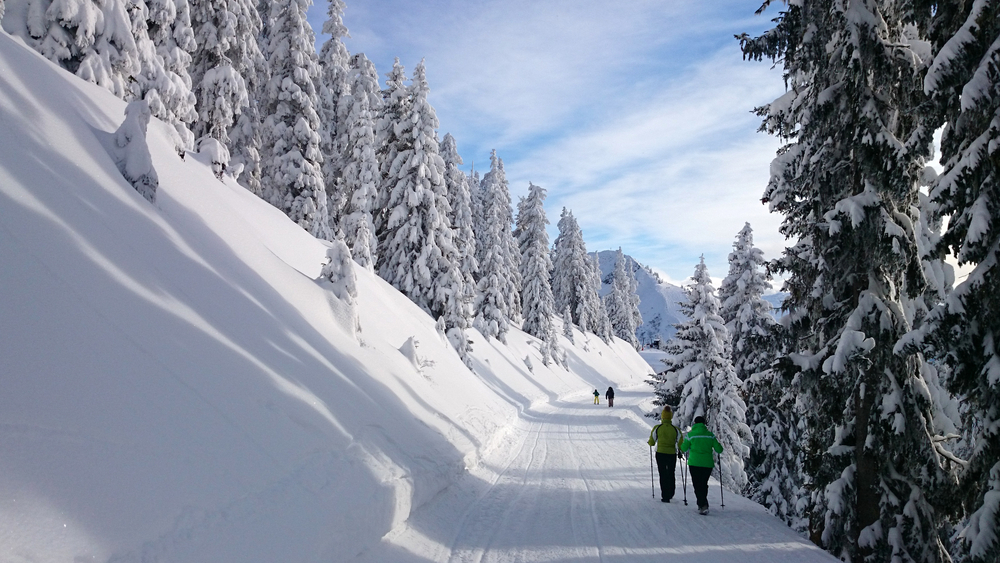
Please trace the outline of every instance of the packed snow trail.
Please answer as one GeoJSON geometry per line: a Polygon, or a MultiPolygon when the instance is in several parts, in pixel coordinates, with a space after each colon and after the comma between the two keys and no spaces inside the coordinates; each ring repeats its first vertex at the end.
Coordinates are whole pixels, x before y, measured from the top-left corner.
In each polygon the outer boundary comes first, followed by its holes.
{"type": "Polygon", "coordinates": [[[660,503],[658,482],[652,496],[648,436],[652,420],[642,418],[638,403],[649,399],[648,389],[644,386],[616,392],[616,406],[594,405],[589,392],[531,406],[486,455],[482,464],[415,512],[377,546],[359,556],[359,561],[392,563],[443,562],[451,563],[616,561],[759,562],[828,562],[837,560],[795,533],[756,504],[727,491],[725,508],[721,508],[719,483],[713,478],[709,493],[710,515],[698,516],[689,478],[687,485],[688,506],[684,505],[680,462],[677,469],[677,492],[673,503],[660,503]]]}

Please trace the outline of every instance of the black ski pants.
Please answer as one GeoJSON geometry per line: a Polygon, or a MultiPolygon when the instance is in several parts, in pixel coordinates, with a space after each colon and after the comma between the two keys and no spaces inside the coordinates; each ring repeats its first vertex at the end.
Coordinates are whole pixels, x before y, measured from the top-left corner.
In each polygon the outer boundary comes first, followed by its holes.
{"type": "Polygon", "coordinates": [[[672,499],[675,493],[675,480],[676,454],[671,454],[656,452],[655,457],[659,476],[659,480],[661,491],[661,499],[666,500],[672,499]]]}
{"type": "Polygon", "coordinates": [[[698,508],[708,508],[708,503],[707,499],[708,491],[708,481],[713,471],[713,467],[703,467],[688,465],[695,494],[698,508]]]}

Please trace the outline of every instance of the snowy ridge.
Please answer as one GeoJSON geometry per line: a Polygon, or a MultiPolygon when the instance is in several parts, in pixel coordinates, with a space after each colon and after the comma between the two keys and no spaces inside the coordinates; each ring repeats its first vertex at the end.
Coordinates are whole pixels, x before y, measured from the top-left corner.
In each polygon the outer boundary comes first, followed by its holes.
{"type": "MultiPolygon", "coordinates": [[[[685,319],[679,304],[685,301],[683,290],[679,287],[662,281],[644,266],[635,261],[631,256],[626,255],[626,260],[632,267],[638,286],[637,293],[640,299],[639,309],[644,323],[635,331],[640,344],[649,345],[659,336],[665,341],[672,337],[676,330],[673,325],[685,319]]],[[[606,250],[597,253],[601,271],[602,285],[600,293],[602,297],[610,292],[615,263],[616,251],[606,250]]]]}
{"type": "Polygon", "coordinates": [[[370,272],[357,267],[361,340],[351,332],[348,311],[317,281],[327,247],[229,178],[220,183],[201,154],[178,158],[171,128],[154,118],[146,134],[159,185],[155,206],[143,199],[121,175],[109,150],[126,105],[103,89],[74,78],[0,32],[0,318],[3,393],[0,402],[0,543],[13,560],[182,561],[341,561],[369,547],[496,447],[521,410],[564,394],[641,382],[649,369],[627,344],[576,334],[576,346],[561,341],[570,370],[542,365],[536,340],[511,327],[506,347],[474,333],[473,376],[424,312],[370,272]],[[398,350],[413,341],[411,358],[398,350]]]}

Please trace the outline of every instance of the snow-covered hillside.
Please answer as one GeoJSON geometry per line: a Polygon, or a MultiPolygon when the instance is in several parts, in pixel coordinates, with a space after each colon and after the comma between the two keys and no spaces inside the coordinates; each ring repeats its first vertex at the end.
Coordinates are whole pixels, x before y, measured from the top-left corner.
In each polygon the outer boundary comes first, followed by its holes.
{"type": "Polygon", "coordinates": [[[498,446],[519,412],[556,396],[642,381],[649,368],[627,344],[576,334],[576,347],[564,341],[570,369],[543,367],[535,339],[512,329],[506,347],[473,333],[475,374],[469,372],[427,315],[378,278],[358,268],[360,339],[351,333],[346,306],[316,282],[327,247],[231,180],[219,182],[199,155],[177,156],[165,125],[153,119],[147,138],[161,186],[154,207],[125,182],[109,153],[111,135],[122,121],[125,104],[100,88],[72,77],[5,33],[0,37],[0,383],[0,560],[15,561],[344,561],[372,544],[498,446]]]}
{"type": "MultiPolygon", "coordinates": [[[[682,288],[663,281],[650,270],[636,261],[631,256],[625,255],[627,261],[633,271],[638,287],[637,293],[640,299],[639,309],[644,322],[636,331],[640,344],[649,345],[659,337],[663,340],[671,338],[675,332],[674,324],[685,320],[679,305],[685,298],[682,288]]],[[[597,252],[601,271],[602,281],[601,296],[607,294],[611,289],[616,257],[616,252],[611,250],[597,252]]]]}

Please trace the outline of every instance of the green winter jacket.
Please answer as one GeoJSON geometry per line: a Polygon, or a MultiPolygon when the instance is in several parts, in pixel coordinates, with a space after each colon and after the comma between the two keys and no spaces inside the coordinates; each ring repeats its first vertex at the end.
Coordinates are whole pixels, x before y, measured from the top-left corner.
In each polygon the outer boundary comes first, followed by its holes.
{"type": "Polygon", "coordinates": [[[684,452],[690,452],[688,456],[688,465],[698,467],[714,467],[714,463],[713,450],[721,454],[723,448],[711,431],[709,431],[704,423],[695,423],[682,442],[681,449],[684,452]]]}
{"type": "Polygon", "coordinates": [[[677,453],[680,440],[682,436],[679,430],[671,424],[672,416],[673,412],[661,412],[661,424],[653,427],[648,442],[649,446],[656,445],[658,453],[673,454],[677,453]]]}

